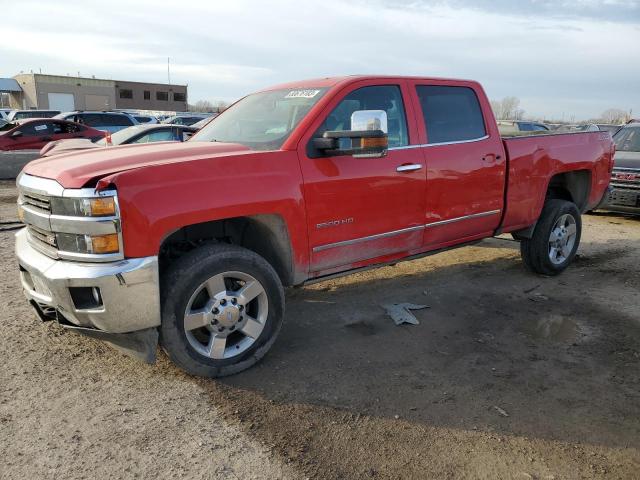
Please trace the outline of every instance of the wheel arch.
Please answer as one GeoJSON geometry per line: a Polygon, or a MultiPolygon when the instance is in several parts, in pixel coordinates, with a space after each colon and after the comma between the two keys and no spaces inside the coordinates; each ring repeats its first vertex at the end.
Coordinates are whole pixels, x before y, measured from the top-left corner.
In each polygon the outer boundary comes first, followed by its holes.
{"type": "Polygon", "coordinates": [[[194,249],[206,242],[217,242],[241,246],[258,254],[271,264],[284,286],[289,286],[294,284],[293,250],[287,225],[283,217],[277,214],[260,214],[256,215],[235,217],[185,225],[174,231],[161,242],[159,259],[161,272],[178,257],[184,253],[194,249]]]}
{"type": "Polygon", "coordinates": [[[575,170],[556,174],[549,180],[545,198],[545,202],[550,199],[559,199],[571,201],[576,205],[581,213],[586,209],[591,188],[591,171],[587,170],[575,170]]]}
{"type": "MultiPolygon", "coordinates": [[[[591,171],[587,170],[574,170],[556,174],[551,177],[548,183],[544,198],[540,205],[539,212],[541,213],[545,205],[549,200],[556,199],[566,200],[575,204],[580,212],[582,213],[587,209],[589,196],[591,189],[591,171]]],[[[533,233],[538,222],[538,218],[532,225],[520,230],[512,232],[512,236],[517,240],[528,239],[532,238],[533,233]]]]}

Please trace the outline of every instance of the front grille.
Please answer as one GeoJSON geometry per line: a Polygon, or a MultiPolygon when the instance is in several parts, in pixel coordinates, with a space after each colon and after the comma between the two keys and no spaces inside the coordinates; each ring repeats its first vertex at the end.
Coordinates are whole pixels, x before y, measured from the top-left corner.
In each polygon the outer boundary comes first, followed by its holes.
{"type": "Polygon", "coordinates": [[[22,192],[21,196],[22,196],[23,205],[26,205],[40,211],[50,213],[51,211],[50,199],[48,196],[34,193],[30,192],[22,192]]]}
{"type": "Polygon", "coordinates": [[[28,225],[27,227],[30,237],[40,242],[48,245],[52,247],[57,248],[56,237],[54,233],[41,229],[32,225],[28,225]]]}
{"type": "Polygon", "coordinates": [[[610,193],[607,204],[614,205],[630,207],[635,207],[640,208],[640,191],[615,189],[610,193]]]}
{"type": "Polygon", "coordinates": [[[624,182],[615,181],[613,178],[610,184],[613,188],[622,189],[636,190],[640,191],[640,182],[636,183],[624,182]]]}

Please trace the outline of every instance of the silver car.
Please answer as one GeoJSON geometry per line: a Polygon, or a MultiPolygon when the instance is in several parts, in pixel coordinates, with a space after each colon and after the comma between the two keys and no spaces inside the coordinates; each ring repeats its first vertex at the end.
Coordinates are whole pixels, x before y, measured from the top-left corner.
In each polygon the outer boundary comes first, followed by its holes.
{"type": "Polygon", "coordinates": [[[620,129],[613,137],[616,147],[616,151],[609,193],[598,208],[606,210],[640,214],[640,121],[632,121],[620,129]]]}

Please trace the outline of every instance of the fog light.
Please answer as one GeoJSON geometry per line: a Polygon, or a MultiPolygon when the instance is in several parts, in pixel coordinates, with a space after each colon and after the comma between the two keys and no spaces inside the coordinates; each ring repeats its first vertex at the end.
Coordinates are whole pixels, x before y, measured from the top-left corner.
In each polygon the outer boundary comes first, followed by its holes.
{"type": "Polygon", "coordinates": [[[70,287],[69,292],[76,310],[82,310],[95,309],[103,307],[103,302],[101,296],[99,287],[70,287]]]}

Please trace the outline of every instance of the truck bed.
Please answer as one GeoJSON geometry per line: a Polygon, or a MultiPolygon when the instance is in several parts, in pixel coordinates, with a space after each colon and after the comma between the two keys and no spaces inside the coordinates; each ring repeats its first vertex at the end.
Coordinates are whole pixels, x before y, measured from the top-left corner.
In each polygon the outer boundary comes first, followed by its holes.
{"type": "Polygon", "coordinates": [[[613,153],[610,134],[606,132],[579,132],[575,133],[539,135],[502,138],[507,158],[507,180],[505,190],[505,212],[502,224],[502,231],[508,232],[526,228],[534,224],[543,207],[546,192],[554,176],[565,174],[570,175],[588,175],[590,179],[588,192],[583,192],[583,198],[573,199],[583,212],[597,205],[605,193],[613,163],[613,153]]]}

